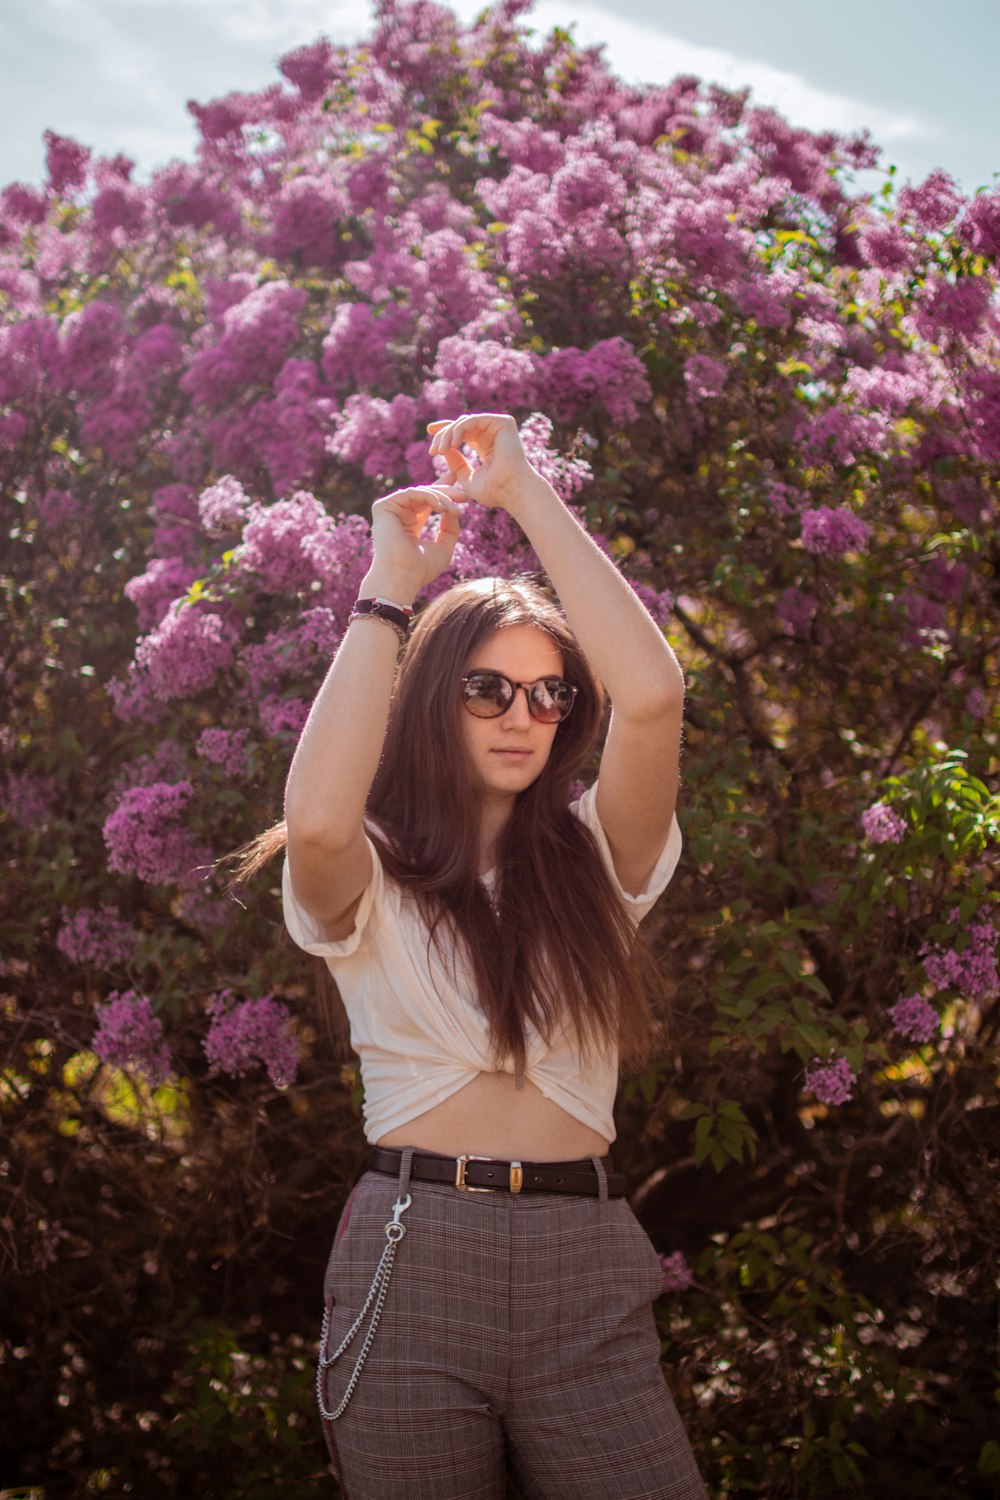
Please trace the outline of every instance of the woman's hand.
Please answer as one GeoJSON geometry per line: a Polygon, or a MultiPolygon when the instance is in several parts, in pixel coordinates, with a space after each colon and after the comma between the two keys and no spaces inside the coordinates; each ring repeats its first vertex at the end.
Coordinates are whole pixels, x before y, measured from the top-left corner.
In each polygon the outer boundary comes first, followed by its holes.
{"type": "Polygon", "coordinates": [[[429,451],[432,456],[442,456],[446,461],[457,492],[473,499],[483,506],[513,510],[526,485],[539,477],[528,461],[514,419],[507,414],[465,414],[458,419],[429,423],[428,430],[432,435],[429,451]],[[471,447],[481,461],[475,469],[461,451],[463,444],[471,447]]]}
{"type": "Polygon", "coordinates": [[[387,579],[400,580],[396,593],[409,592],[411,599],[449,565],[460,531],[460,511],[466,496],[454,486],[436,484],[409,488],[393,492],[375,501],[372,508],[372,533],[374,554],[371,572],[387,579]],[[424,535],[426,524],[433,513],[440,517],[437,533],[432,537],[424,535]]]}

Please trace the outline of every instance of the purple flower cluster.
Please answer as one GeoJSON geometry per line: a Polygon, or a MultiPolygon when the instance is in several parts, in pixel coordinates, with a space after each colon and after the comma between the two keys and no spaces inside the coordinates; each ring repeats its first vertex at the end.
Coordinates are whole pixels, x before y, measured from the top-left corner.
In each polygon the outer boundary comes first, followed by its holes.
{"type": "Polygon", "coordinates": [[[701,400],[714,397],[721,393],[725,385],[727,377],[727,367],[722,361],[703,355],[694,355],[685,360],[684,371],[685,382],[693,400],[701,400]]]}
{"type": "Polygon", "coordinates": [[[227,776],[239,777],[245,774],[247,769],[247,754],[248,730],[228,731],[218,728],[206,728],[200,734],[196,747],[197,755],[220,767],[227,776]]]}
{"type": "Polygon", "coordinates": [[[818,602],[815,596],[796,587],[789,587],[783,591],[776,605],[776,613],[794,634],[803,637],[808,636],[818,608],[818,602]]]}
{"type": "Polygon", "coordinates": [[[209,536],[224,536],[231,532],[240,531],[251,510],[251,501],[237,479],[227,474],[201,492],[198,502],[198,510],[202,525],[209,536]]]}
{"type": "Polygon", "coordinates": [[[295,1083],[300,1053],[292,1030],[290,1010],[271,995],[239,1002],[230,990],[223,990],[210,999],[207,1008],[212,1019],[203,1046],[209,1064],[215,1070],[241,1076],[256,1065],[264,1065],[274,1086],[283,1088],[295,1083]]]}
{"type": "Polygon", "coordinates": [[[861,821],[865,837],[873,844],[900,843],[906,834],[907,828],[906,820],[886,803],[880,801],[867,808],[861,815],[861,821]]]}
{"type": "Polygon", "coordinates": [[[580,457],[567,457],[552,446],[553,422],[542,412],[532,412],[520,425],[521,440],[530,463],[553,487],[564,501],[570,501],[592,478],[591,464],[585,459],[580,457]]]}
{"type": "Polygon", "coordinates": [[[96,908],[81,908],[72,913],[62,907],[62,924],[56,938],[56,946],[71,962],[93,967],[107,968],[128,961],[134,956],[139,938],[138,932],[108,903],[96,908]]]}
{"type": "Polygon", "coordinates": [[[681,1251],[667,1255],[661,1254],[659,1258],[663,1273],[662,1289],[665,1294],[681,1292],[690,1288],[694,1280],[694,1274],[681,1251]]]}
{"type": "Polygon", "coordinates": [[[802,543],[805,549],[816,554],[834,557],[847,553],[863,551],[867,546],[871,533],[871,527],[846,506],[833,508],[822,505],[803,512],[801,520],[802,543]]]}
{"type": "Polygon", "coordinates": [[[824,1063],[817,1061],[805,1071],[804,1086],[811,1091],[820,1102],[829,1106],[839,1106],[850,1100],[856,1076],[845,1057],[840,1057],[831,1062],[824,1063]]]}
{"type": "Polygon", "coordinates": [[[122,717],[150,718],[155,714],[157,705],[192,696],[209,688],[219,672],[233,665],[238,631],[236,622],[198,604],[188,604],[182,601],[171,604],[160,623],[138,643],[133,664],[125,681],[111,684],[111,690],[117,713],[122,717]]]}
{"type": "Polygon", "coordinates": [[[99,1025],[92,1039],[91,1048],[105,1065],[141,1075],[153,1086],[163,1083],[169,1075],[171,1063],[169,1049],[164,1039],[162,1022],[153,1012],[150,1000],[134,991],[111,993],[106,1004],[97,1007],[99,1025]]]}
{"type": "Polygon", "coordinates": [[[940,1019],[934,1007],[920,993],[900,998],[889,1010],[889,1015],[896,1032],[908,1040],[920,1043],[927,1043],[939,1029],[940,1019]]]}
{"type": "Polygon", "coordinates": [[[133,788],[125,793],[116,809],[104,822],[103,833],[109,856],[108,869],[155,883],[184,882],[193,876],[197,868],[211,862],[211,853],[185,826],[187,808],[194,791],[191,782],[183,781],[175,784],[161,782],[133,788]]]}
{"type": "Polygon", "coordinates": [[[922,951],[923,965],[929,980],[940,989],[954,989],[971,1000],[982,1000],[996,994],[1000,985],[997,962],[997,929],[990,920],[981,918],[967,924],[961,949],[929,946],[922,951]]]}

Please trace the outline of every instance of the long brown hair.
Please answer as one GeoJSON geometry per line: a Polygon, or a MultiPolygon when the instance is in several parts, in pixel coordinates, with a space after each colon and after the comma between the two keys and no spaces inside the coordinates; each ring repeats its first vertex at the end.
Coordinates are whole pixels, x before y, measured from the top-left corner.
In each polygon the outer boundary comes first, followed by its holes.
{"type": "MultiPolygon", "coordinates": [[[[564,1026],[574,1033],[584,1055],[618,1045],[625,1060],[638,1061],[649,1050],[649,1000],[636,968],[640,945],[590,832],[570,810],[570,787],[594,752],[606,707],[603,690],[558,606],[531,580],[492,578],[464,582],[441,594],[418,615],[395,682],[381,761],[367,799],[366,822],[388,875],[411,892],[426,914],[430,942],[461,983],[463,967],[489,1025],[496,1066],[510,1059],[518,1077],[523,1075],[528,1031],[533,1028],[549,1043],[564,1026]],[[563,676],[578,689],[572,713],[558,726],[544,770],[517,798],[496,846],[495,908],[479,876],[480,802],[460,729],[460,680],[477,649],[497,631],[518,624],[544,629],[563,655],[563,676]]],[[[240,867],[240,879],[255,873],[285,842],[284,825],[276,825],[246,849],[240,867]]]]}

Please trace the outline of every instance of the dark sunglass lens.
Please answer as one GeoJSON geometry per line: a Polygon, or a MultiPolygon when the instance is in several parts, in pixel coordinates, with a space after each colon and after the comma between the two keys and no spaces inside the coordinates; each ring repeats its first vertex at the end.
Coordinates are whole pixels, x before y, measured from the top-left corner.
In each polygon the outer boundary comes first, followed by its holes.
{"type": "Polygon", "coordinates": [[[463,683],[463,694],[465,705],[474,715],[482,717],[497,717],[508,707],[511,700],[511,688],[507,681],[497,673],[472,673],[463,683]]]}
{"type": "Polygon", "coordinates": [[[573,694],[571,686],[559,679],[543,679],[533,685],[531,692],[531,706],[536,718],[547,723],[559,722],[568,714],[573,702],[573,694]]]}

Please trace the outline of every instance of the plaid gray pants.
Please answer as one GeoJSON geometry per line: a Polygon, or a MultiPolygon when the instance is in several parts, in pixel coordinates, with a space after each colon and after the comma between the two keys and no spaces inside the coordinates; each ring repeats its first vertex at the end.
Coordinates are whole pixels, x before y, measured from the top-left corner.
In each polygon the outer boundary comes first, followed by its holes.
{"type": "MultiPolygon", "coordinates": [[[[659,1365],[660,1348],[650,1303],[661,1289],[662,1271],[654,1249],[625,1200],[541,1194],[461,1193],[448,1185],[410,1183],[412,1197],[379,1324],[353,1395],[342,1417],[322,1424],[346,1500],[501,1500],[508,1462],[527,1500],[706,1500],[705,1490],[659,1365]]],[[[394,1178],[369,1172],[360,1180],[343,1212],[323,1287],[330,1318],[325,1350],[336,1350],[367,1297],[400,1185],[394,1178]]],[[[364,1331],[323,1377],[326,1409],[338,1406],[354,1367],[364,1331]]]]}

